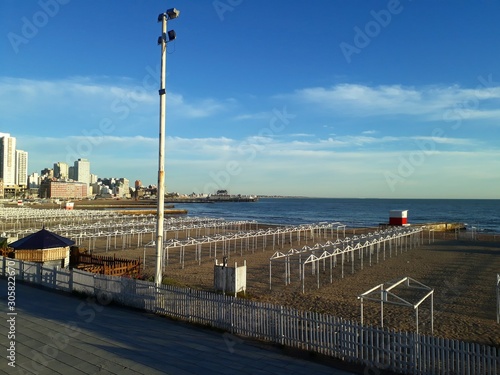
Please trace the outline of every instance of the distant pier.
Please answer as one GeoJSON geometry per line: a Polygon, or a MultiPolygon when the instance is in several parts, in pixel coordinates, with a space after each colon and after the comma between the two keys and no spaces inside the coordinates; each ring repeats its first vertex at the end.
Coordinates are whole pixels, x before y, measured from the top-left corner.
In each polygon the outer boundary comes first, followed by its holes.
{"type": "Polygon", "coordinates": [[[250,196],[241,196],[235,195],[237,196],[227,195],[210,195],[212,196],[202,197],[176,198],[166,198],[165,203],[208,203],[231,202],[254,202],[258,201],[258,197],[250,196]]]}

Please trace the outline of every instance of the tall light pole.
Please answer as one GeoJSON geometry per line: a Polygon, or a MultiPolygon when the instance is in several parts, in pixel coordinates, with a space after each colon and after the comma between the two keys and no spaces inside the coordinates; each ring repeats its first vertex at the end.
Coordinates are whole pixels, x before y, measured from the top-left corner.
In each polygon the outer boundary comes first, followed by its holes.
{"type": "Polygon", "coordinates": [[[162,22],[162,33],[158,40],[158,44],[161,45],[161,62],[160,85],[159,93],[160,97],[160,110],[159,141],[159,162],[157,196],[157,219],[156,242],[156,263],[155,286],[159,287],[162,283],[162,263],[164,239],[163,240],[164,230],[164,210],[165,180],[164,162],[165,142],[165,135],[166,91],[165,87],[166,77],[166,53],[167,43],[176,38],[176,33],[172,30],[167,32],[167,21],[178,17],[180,13],[177,9],[173,8],[161,13],[158,17],[158,22],[162,22]]]}

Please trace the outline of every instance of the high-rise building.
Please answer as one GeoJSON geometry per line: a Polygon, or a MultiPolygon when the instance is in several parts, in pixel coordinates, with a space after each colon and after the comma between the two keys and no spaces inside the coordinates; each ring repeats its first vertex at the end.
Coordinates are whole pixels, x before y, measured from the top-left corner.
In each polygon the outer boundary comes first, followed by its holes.
{"type": "Polygon", "coordinates": [[[4,187],[13,186],[16,184],[16,155],[15,151],[16,145],[16,138],[12,137],[7,133],[0,133],[0,178],[3,178],[4,187]]]}
{"type": "Polygon", "coordinates": [[[22,187],[27,187],[28,183],[28,152],[21,150],[15,150],[16,160],[16,180],[15,185],[22,187]]]}
{"type": "Polygon", "coordinates": [[[40,183],[40,177],[38,173],[36,172],[35,172],[28,176],[29,189],[30,188],[38,188],[40,183]]]}
{"type": "Polygon", "coordinates": [[[56,162],[58,163],[54,163],[54,177],[60,179],[68,179],[69,177],[69,167],[67,163],[61,162],[56,162]]]}
{"type": "Polygon", "coordinates": [[[83,159],[81,158],[74,162],[74,179],[79,182],[83,182],[87,184],[88,185],[90,185],[90,163],[87,159],[83,159]]]}

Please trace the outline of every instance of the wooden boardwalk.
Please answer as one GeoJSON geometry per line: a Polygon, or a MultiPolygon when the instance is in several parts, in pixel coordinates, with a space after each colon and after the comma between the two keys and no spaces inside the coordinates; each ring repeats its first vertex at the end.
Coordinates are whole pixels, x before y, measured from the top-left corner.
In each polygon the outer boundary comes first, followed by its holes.
{"type": "MultiPolygon", "coordinates": [[[[0,358],[0,374],[114,374],[118,375],[137,374],[261,374],[348,375],[349,373],[321,364],[284,355],[278,348],[264,347],[229,334],[199,328],[150,314],[108,305],[97,305],[94,298],[80,299],[71,295],[16,283],[15,347],[15,368],[10,368],[5,354],[0,358]]],[[[3,317],[0,321],[0,345],[6,354],[9,345],[7,335],[9,328],[7,305],[7,280],[0,277],[0,312],[3,317]]]]}

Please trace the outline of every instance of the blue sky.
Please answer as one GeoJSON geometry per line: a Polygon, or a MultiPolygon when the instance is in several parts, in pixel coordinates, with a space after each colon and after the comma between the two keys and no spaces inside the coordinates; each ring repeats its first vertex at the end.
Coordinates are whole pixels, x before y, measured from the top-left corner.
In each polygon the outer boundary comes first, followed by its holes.
{"type": "Polygon", "coordinates": [[[17,138],[17,147],[29,152],[29,174],[62,161],[71,163],[79,157],[90,159],[92,172],[100,177],[123,177],[156,185],[158,162],[160,48],[156,44],[162,25],[156,22],[158,14],[173,6],[181,11],[180,17],[167,25],[177,33],[177,39],[168,44],[167,75],[166,187],[168,191],[207,193],[224,188],[235,194],[274,194],[325,197],[444,198],[499,198],[500,122],[500,52],[498,46],[500,1],[294,1],[233,0],[197,1],[105,1],[50,0],[28,1],[5,0],[0,3],[0,130],[17,138]]]}

